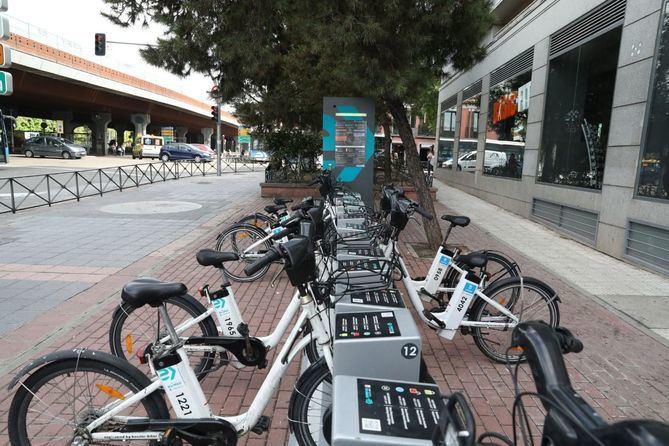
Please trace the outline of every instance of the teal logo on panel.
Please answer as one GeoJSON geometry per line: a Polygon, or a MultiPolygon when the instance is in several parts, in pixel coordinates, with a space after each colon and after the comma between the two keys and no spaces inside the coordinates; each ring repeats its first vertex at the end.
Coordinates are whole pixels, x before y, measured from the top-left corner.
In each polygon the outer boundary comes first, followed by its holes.
{"type": "Polygon", "coordinates": [[[447,256],[441,256],[440,260],[440,264],[446,266],[447,266],[450,264],[451,258],[447,256]]]}
{"type": "Polygon", "coordinates": [[[465,284],[464,291],[464,292],[468,294],[473,294],[476,290],[477,287],[476,284],[469,282],[465,284]]]}
{"type": "Polygon", "coordinates": [[[225,300],[224,298],[220,298],[213,301],[213,304],[216,309],[220,309],[224,308],[225,304],[225,300]]]}
{"type": "Polygon", "coordinates": [[[176,375],[176,368],[174,367],[169,367],[162,369],[158,370],[159,376],[161,381],[165,382],[166,381],[171,381],[175,379],[176,375]]]}

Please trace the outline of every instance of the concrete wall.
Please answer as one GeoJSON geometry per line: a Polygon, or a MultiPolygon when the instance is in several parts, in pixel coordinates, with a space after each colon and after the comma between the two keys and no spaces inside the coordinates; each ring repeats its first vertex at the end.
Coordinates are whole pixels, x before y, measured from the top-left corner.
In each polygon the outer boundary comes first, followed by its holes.
{"type": "MultiPolygon", "coordinates": [[[[467,72],[458,73],[440,87],[439,103],[481,78],[483,83],[480,129],[486,120],[490,72],[529,48],[534,47],[531,94],[522,176],[522,180],[482,175],[483,154],[485,143],[484,136],[479,139],[477,172],[472,173],[439,168],[434,175],[446,182],[488,201],[525,217],[531,217],[532,199],[537,198],[599,213],[596,248],[616,257],[623,256],[626,244],[627,229],[630,219],[669,228],[669,202],[636,198],[635,193],[650,84],[652,77],[654,55],[663,0],[628,0],[622,33],[602,191],[581,189],[536,182],[538,158],[541,141],[549,57],[549,36],[604,2],[603,0],[545,0],[535,2],[507,27],[501,30],[489,45],[487,57],[467,72]]],[[[461,93],[458,97],[458,106],[463,102],[461,93]]]]}

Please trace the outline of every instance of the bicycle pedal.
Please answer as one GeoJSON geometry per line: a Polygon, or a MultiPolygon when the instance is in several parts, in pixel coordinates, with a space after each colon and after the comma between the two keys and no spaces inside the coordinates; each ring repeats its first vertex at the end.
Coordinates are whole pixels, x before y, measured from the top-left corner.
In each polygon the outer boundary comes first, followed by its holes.
{"type": "Polygon", "coordinates": [[[263,432],[267,432],[270,428],[271,422],[271,418],[263,415],[260,418],[256,424],[251,430],[253,432],[259,435],[263,433],[263,432]]]}
{"type": "Polygon", "coordinates": [[[426,318],[432,322],[433,322],[440,328],[445,330],[446,326],[443,321],[442,321],[432,314],[432,312],[426,309],[424,311],[423,309],[423,314],[426,318]]]}

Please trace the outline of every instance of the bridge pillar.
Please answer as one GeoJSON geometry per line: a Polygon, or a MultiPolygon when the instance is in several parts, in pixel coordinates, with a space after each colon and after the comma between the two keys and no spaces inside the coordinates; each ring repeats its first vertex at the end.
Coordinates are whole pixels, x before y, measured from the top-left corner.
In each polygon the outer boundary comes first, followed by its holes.
{"type": "Polygon", "coordinates": [[[201,128],[201,135],[202,133],[204,139],[203,142],[206,145],[210,146],[214,149],[212,142],[211,143],[211,138],[214,132],[214,128],[201,128]]]}
{"type": "Polygon", "coordinates": [[[175,127],[175,135],[177,139],[175,139],[179,142],[188,142],[187,139],[188,127],[175,127]]]}
{"type": "Polygon", "coordinates": [[[135,137],[141,135],[143,136],[147,134],[147,127],[151,122],[151,118],[149,114],[131,114],[131,121],[135,126],[135,137]]]}
{"type": "Polygon", "coordinates": [[[95,112],[92,117],[93,123],[93,145],[92,149],[96,155],[101,156],[106,154],[108,139],[107,132],[107,128],[111,121],[111,113],[103,112],[95,112]]]}
{"type": "Polygon", "coordinates": [[[63,137],[68,139],[72,139],[74,130],[77,126],[75,122],[73,122],[73,111],[58,111],[54,113],[54,119],[63,121],[63,137]]]}

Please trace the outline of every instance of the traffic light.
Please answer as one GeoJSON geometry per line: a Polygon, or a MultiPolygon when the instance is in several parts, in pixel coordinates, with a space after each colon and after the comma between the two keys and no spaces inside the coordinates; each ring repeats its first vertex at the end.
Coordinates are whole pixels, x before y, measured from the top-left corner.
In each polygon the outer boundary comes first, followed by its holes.
{"type": "Polygon", "coordinates": [[[95,36],[95,55],[98,56],[105,56],[106,52],[106,34],[102,33],[96,33],[95,36]]]}
{"type": "Polygon", "coordinates": [[[211,110],[212,120],[217,122],[219,119],[219,107],[217,106],[211,106],[211,110]]]}

